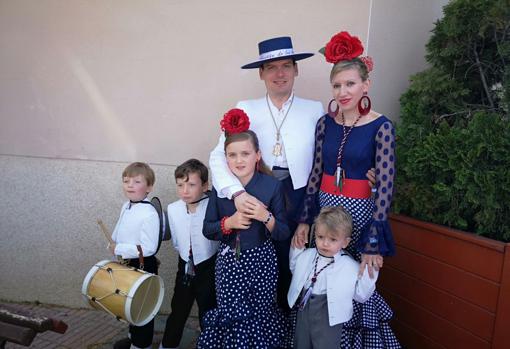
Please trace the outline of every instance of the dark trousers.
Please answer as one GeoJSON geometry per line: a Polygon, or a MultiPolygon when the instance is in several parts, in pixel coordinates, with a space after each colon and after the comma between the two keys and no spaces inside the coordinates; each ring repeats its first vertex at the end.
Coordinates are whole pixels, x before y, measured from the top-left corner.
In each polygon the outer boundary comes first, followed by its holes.
{"type": "MultiPolygon", "coordinates": [[[[130,337],[132,344],[140,348],[145,348],[151,346],[152,344],[154,328],[154,320],[152,320],[146,324],[147,325],[139,326],[130,325],[129,328],[130,337]]],[[[158,275],[158,269],[157,260],[155,256],[144,257],[144,271],[158,275]]],[[[136,268],[140,267],[138,259],[129,259],[128,265],[136,268]]]]}
{"type": "Polygon", "coordinates": [[[167,319],[162,342],[162,347],[178,347],[182,337],[185,324],[195,300],[196,300],[198,307],[200,324],[202,328],[202,320],[205,313],[210,310],[216,307],[216,303],[214,274],[216,255],[206,260],[195,266],[195,276],[188,281],[190,282],[185,282],[185,261],[179,257],[178,262],[178,269],[175,281],[174,293],[171,302],[171,312],[167,319]]]}
{"type": "Polygon", "coordinates": [[[278,265],[277,301],[279,307],[286,311],[290,311],[287,300],[287,295],[290,285],[292,277],[289,265],[289,256],[291,240],[296,228],[297,228],[299,215],[303,204],[303,200],[306,187],[300,188],[296,190],[293,189],[293,184],[290,176],[281,181],[283,188],[285,197],[288,225],[291,232],[291,236],[288,240],[278,241],[273,240],[276,252],[278,265]]]}

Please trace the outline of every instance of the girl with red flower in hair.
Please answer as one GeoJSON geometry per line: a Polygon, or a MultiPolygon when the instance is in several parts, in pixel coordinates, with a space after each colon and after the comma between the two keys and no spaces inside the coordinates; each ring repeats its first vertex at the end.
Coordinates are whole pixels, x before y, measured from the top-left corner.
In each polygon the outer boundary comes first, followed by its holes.
{"type": "MultiPolygon", "coordinates": [[[[371,102],[367,94],[370,86],[368,74],[373,68],[373,63],[370,57],[362,57],[363,47],[359,39],[345,31],[334,35],[320,52],[324,54],[327,62],[334,64],[330,75],[333,97],[328,107],[328,113],[319,119],[316,127],[315,152],[312,169],[309,178],[299,225],[292,241],[293,247],[302,248],[308,240],[309,227],[322,206],[341,206],[349,212],[353,219],[352,239],[346,249],[360,264],[360,276],[367,266],[370,276],[383,265],[383,257],[394,254],[395,249],[391,231],[387,218],[392,198],[393,180],[395,173],[395,137],[392,122],[385,116],[371,109],[371,102]],[[365,175],[370,168],[376,168],[376,184],[372,189],[365,175]]],[[[394,335],[388,323],[394,313],[376,290],[366,303],[353,302],[354,311],[351,319],[343,324],[342,341],[342,348],[400,348],[400,344],[394,335]]]]}
{"type": "Polygon", "coordinates": [[[283,240],[290,238],[290,233],[285,216],[285,205],[281,182],[272,176],[262,160],[257,135],[249,129],[249,118],[241,109],[233,109],[226,113],[220,125],[227,136],[224,144],[226,160],[230,171],[239,179],[245,191],[260,201],[250,205],[244,213],[236,210],[235,203],[227,198],[219,198],[215,187],[211,193],[204,221],[203,232],[208,239],[221,241],[215,269],[215,287],[218,307],[206,313],[203,322],[204,327],[198,342],[198,348],[276,348],[281,345],[284,333],[283,319],[277,309],[276,301],[277,261],[274,246],[270,239],[283,240]]]}

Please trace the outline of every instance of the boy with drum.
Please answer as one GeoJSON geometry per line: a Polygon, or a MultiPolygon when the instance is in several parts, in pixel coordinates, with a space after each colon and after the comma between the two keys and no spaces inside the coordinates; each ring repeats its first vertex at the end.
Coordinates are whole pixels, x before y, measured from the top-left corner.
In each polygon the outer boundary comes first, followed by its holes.
{"type": "MultiPolygon", "coordinates": [[[[122,207],[120,215],[112,235],[113,244],[109,244],[109,248],[114,255],[119,255],[128,262],[128,265],[137,268],[141,268],[143,262],[143,270],[150,273],[157,274],[158,268],[155,255],[157,250],[160,231],[160,220],[156,210],[146,196],[152,191],[155,180],[155,175],[153,171],[146,163],[134,162],[126,167],[122,174],[123,188],[125,196],[129,199],[122,207]]],[[[142,326],[129,325],[129,337],[118,341],[114,345],[114,349],[125,349],[150,348],[152,344],[154,325],[154,319],[142,326]]]]}
{"type": "Polygon", "coordinates": [[[219,242],[206,239],[202,232],[203,223],[208,202],[208,169],[203,163],[195,159],[190,159],[177,167],[174,173],[179,200],[169,205],[167,210],[173,245],[179,253],[178,262],[178,270],[176,275],[174,292],[171,302],[171,312],[168,317],[162,341],[159,348],[163,349],[178,348],[182,337],[185,324],[195,300],[197,301],[201,327],[203,316],[207,311],[216,307],[214,276],[215,261],[219,242]]]}

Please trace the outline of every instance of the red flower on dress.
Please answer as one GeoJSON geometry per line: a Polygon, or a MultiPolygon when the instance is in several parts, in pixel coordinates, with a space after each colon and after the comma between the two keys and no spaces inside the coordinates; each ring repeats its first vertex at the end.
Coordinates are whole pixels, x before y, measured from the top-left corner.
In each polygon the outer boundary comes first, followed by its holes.
{"type": "Polygon", "coordinates": [[[334,64],[342,60],[351,60],[361,55],[364,49],[362,44],[358,37],[352,36],[346,31],[341,31],[343,32],[338,33],[332,37],[325,47],[324,54],[327,61],[334,64]]]}
{"type": "Polygon", "coordinates": [[[249,117],[242,109],[234,108],[225,113],[222,120],[220,122],[221,130],[226,132],[228,134],[238,133],[243,132],[248,130],[250,125],[249,117]]]}
{"type": "Polygon", "coordinates": [[[364,57],[360,57],[361,61],[366,65],[368,72],[370,72],[372,71],[374,66],[373,59],[369,56],[362,56],[364,57]]]}

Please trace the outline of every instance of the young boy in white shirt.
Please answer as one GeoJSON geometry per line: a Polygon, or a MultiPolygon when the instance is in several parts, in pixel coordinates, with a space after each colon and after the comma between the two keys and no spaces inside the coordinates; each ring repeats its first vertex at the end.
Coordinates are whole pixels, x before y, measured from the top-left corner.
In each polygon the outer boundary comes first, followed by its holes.
{"type": "Polygon", "coordinates": [[[351,319],[353,312],[353,299],[362,303],[369,299],[375,289],[378,271],[375,271],[375,277],[370,279],[367,268],[359,277],[359,263],[342,250],[349,244],[352,228],[352,217],[341,207],[324,207],[315,221],[316,248],[298,249],[291,246],[290,257],[290,268],[293,274],[290,288],[288,294],[288,303],[291,308],[298,302],[299,306],[294,342],[294,348],[301,349],[305,348],[336,349],[340,347],[342,335],[342,324],[351,319]]]}
{"type": "MultiPolygon", "coordinates": [[[[146,163],[134,162],[127,166],[122,174],[123,188],[125,196],[129,199],[122,207],[120,215],[112,235],[113,244],[108,247],[114,255],[119,255],[128,262],[128,265],[137,268],[141,268],[139,256],[141,251],[143,258],[143,270],[157,275],[158,267],[155,255],[158,245],[160,230],[160,221],[157,211],[151,204],[147,197],[152,190],[155,182],[155,175],[152,169],[146,163]]],[[[150,348],[152,344],[154,324],[154,319],[142,326],[129,325],[129,338],[121,339],[114,344],[114,349],[127,349],[150,348]]]]}
{"type": "Polygon", "coordinates": [[[173,245],[179,251],[178,270],[176,275],[174,292],[171,303],[171,312],[167,319],[163,338],[160,345],[160,349],[178,348],[183,332],[185,324],[195,300],[197,301],[200,322],[207,311],[216,307],[214,276],[215,261],[219,242],[206,239],[202,232],[203,222],[208,202],[208,169],[203,163],[195,159],[190,159],[177,167],[174,173],[179,200],[169,205],[167,210],[173,245]]]}

